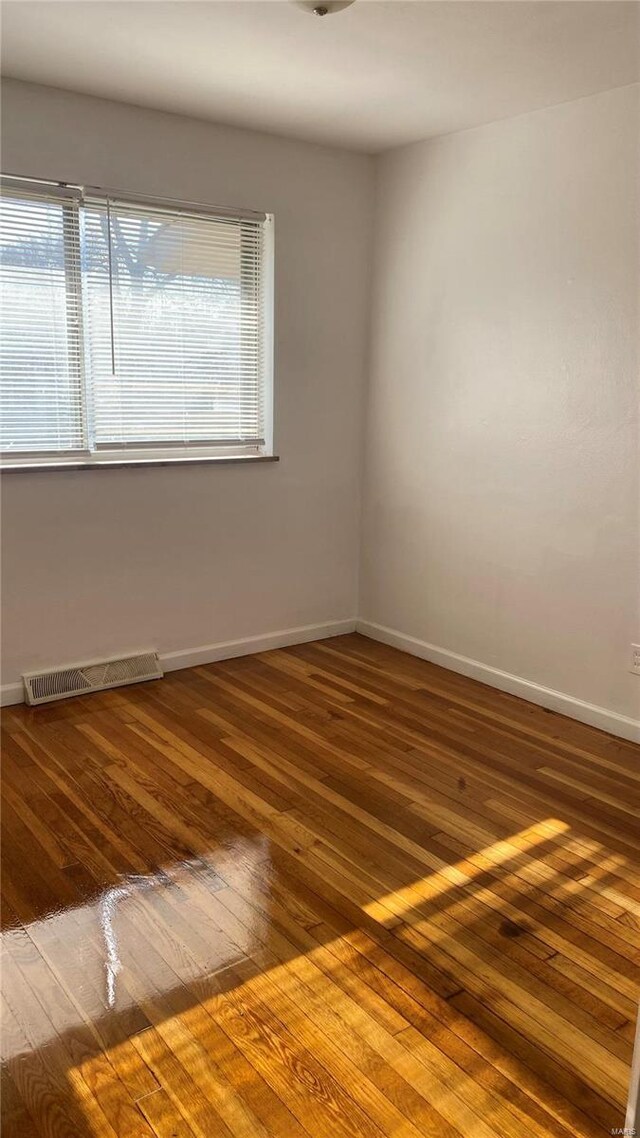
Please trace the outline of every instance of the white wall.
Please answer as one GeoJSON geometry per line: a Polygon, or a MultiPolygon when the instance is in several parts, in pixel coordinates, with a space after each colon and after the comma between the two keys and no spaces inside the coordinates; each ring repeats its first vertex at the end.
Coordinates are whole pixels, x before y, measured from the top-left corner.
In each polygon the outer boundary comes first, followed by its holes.
{"type": "Polygon", "coordinates": [[[638,614],[638,91],[625,88],[387,153],[379,160],[375,278],[360,612],[364,619],[632,718],[640,717],[640,677],[628,674],[630,642],[640,642],[638,614]]]}
{"type": "Polygon", "coordinates": [[[276,448],[282,459],[278,464],[8,474],[3,478],[3,684],[12,684],[25,669],[152,646],[165,653],[298,626],[354,618],[356,609],[358,528],[369,245],[373,183],[372,161],[365,157],[21,83],[3,84],[2,165],[4,172],[100,185],[138,192],[274,211],[276,239],[276,448]]]}

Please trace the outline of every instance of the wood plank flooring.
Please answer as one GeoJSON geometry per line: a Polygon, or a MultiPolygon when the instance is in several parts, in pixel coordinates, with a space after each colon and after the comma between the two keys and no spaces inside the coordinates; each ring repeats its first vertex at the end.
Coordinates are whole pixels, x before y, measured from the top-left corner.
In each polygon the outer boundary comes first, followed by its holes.
{"type": "Polygon", "coordinates": [[[11,708],[3,718],[3,1138],[391,1138],[597,1138],[622,1125],[640,980],[640,748],[353,634],[180,672],[160,681],[35,709],[11,708]]]}

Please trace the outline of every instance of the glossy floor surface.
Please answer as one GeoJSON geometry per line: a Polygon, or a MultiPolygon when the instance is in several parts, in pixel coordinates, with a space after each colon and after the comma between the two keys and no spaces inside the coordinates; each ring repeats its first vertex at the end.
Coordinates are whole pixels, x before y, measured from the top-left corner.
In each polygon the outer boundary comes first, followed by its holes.
{"type": "Polygon", "coordinates": [[[597,1138],[622,1125],[640,975],[639,748],[355,635],[174,673],[163,681],[5,715],[2,891],[4,902],[3,1136],[51,1138],[426,1138],[597,1138]]]}

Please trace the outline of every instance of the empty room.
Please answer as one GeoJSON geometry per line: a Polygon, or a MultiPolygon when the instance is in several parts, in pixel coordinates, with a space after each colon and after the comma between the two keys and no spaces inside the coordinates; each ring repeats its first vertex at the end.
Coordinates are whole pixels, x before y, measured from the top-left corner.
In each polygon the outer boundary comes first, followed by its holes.
{"type": "Polygon", "coordinates": [[[0,112],[1,858],[1,1110],[3,1138],[597,1138],[640,1135],[640,3],[586,0],[0,0],[2,73],[0,112]]]}

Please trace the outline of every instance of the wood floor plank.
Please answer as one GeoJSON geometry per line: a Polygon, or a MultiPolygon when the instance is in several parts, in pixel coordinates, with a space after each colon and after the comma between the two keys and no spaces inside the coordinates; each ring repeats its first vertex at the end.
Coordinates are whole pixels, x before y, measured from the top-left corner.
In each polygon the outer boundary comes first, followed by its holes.
{"type": "Polygon", "coordinates": [[[17,1087],[6,1066],[3,1066],[0,1075],[0,1101],[2,1105],[3,1123],[6,1134],[10,1134],[14,1138],[41,1138],[42,1132],[38,1127],[33,1117],[29,1112],[18,1091],[17,1087]]]}
{"type": "Polygon", "coordinates": [[[640,748],[353,634],[173,673],[161,681],[36,708],[7,708],[3,730],[3,1130],[11,1138],[505,1138],[595,1138],[622,1124],[640,982],[640,748]]]}

